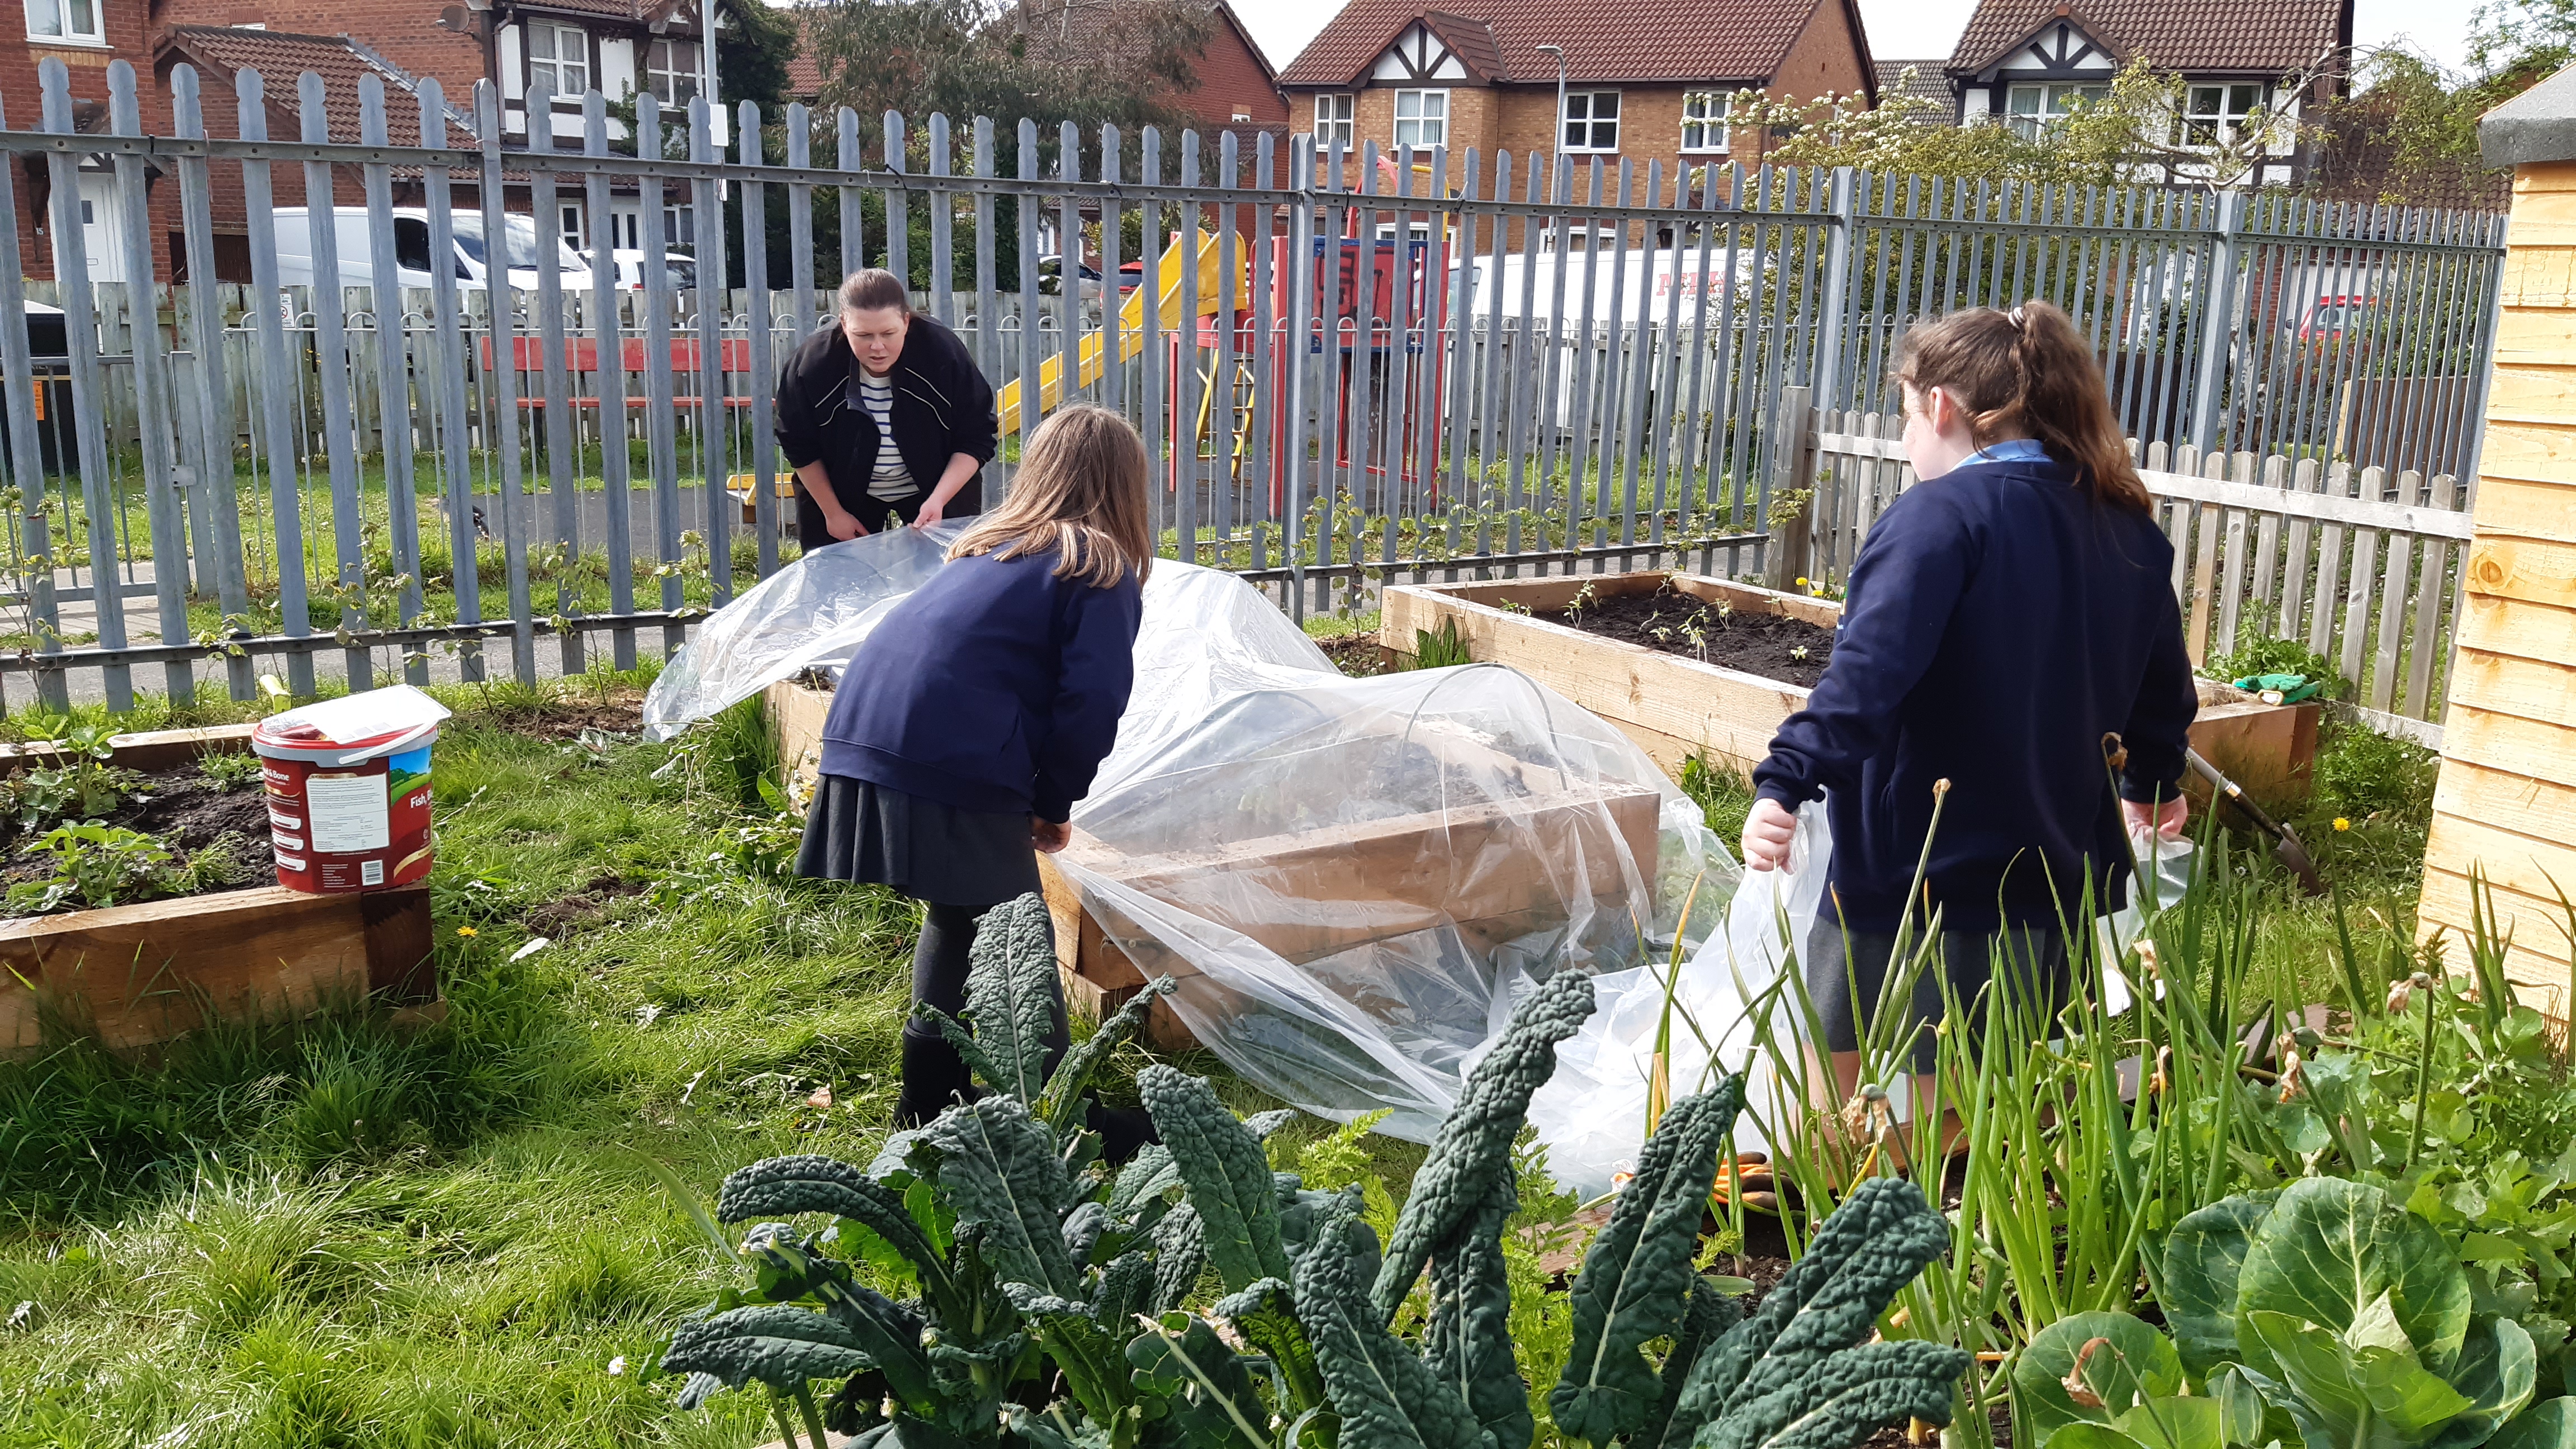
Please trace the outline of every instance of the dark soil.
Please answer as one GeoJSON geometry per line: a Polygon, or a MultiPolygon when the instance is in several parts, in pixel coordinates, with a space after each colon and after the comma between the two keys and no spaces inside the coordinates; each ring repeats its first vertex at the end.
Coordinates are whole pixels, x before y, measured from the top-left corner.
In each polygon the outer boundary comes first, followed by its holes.
{"type": "MultiPolygon", "coordinates": [[[[236,863],[230,884],[216,889],[235,889],[272,883],[274,864],[265,792],[257,776],[227,791],[210,784],[193,764],[141,776],[141,783],[101,822],[154,835],[181,861],[222,841],[236,863]]],[[[0,866],[0,887],[53,877],[52,861],[30,854],[34,837],[13,837],[6,842],[7,858],[0,866]]]]}
{"type": "Polygon", "coordinates": [[[604,703],[597,696],[553,698],[538,704],[507,704],[481,714],[489,723],[513,734],[553,742],[574,741],[587,729],[609,734],[632,735],[641,730],[641,694],[625,697],[614,694],[604,703]]]}
{"type": "Polygon", "coordinates": [[[1320,649],[1344,675],[1351,677],[1371,677],[1387,672],[1387,664],[1382,647],[1375,634],[1353,634],[1315,640],[1320,649]]]}
{"type": "Polygon", "coordinates": [[[650,887],[643,882],[629,881],[615,875],[604,875],[595,878],[578,891],[526,911],[523,920],[530,930],[538,934],[558,938],[603,919],[616,900],[646,892],[650,887]]]}
{"type": "Polygon", "coordinates": [[[1722,616],[1716,606],[1686,594],[1659,592],[1601,597],[1580,610],[1545,616],[1588,633],[1687,657],[1803,687],[1813,688],[1824,672],[1834,642],[1833,630],[1785,616],[1740,610],[1722,616]]]}

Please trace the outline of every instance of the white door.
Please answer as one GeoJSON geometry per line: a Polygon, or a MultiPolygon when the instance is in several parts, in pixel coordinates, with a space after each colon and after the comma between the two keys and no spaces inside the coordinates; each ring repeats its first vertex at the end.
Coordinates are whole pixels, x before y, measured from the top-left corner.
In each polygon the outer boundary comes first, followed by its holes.
{"type": "Polygon", "coordinates": [[[80,178],[83,242],[89,274],[93,282],[124,282],[126,274],[117,185],[114,173],[83,173],[80,178]]]}

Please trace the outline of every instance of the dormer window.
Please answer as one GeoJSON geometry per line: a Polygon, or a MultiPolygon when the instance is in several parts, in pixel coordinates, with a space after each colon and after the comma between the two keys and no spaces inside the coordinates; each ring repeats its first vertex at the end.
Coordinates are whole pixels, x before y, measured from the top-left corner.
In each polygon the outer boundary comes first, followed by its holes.
{"type": "Polygon", "coordinates": [[[695,41],[658,39],[651,42],[646,55],[646,86],[666,109],[684,106],[698,95],[699,48],[695,41]]]}
{"type": "Polygon", "coordinates": [[[528,77],[531,90],[540,83],[550,86],[553,94],[560,97],[579,97],[592,87],[587,33],[580,28],[542,20],[527,21],[525,32],[528,55],[528,77]]]}
{"type": "Polygon", "coordinates": [[[2186,145],[2210,147],[2237,142],[2248,123],[2262,111],[2262,86],[2254,84],[2196,85],[2189,87],[2184,122],[2184,140],[2186,145]]]}
{"type": "Polygon", "coordinates": [[[101,0],[25,0],[29,40],[105,46],[101,0]]]}

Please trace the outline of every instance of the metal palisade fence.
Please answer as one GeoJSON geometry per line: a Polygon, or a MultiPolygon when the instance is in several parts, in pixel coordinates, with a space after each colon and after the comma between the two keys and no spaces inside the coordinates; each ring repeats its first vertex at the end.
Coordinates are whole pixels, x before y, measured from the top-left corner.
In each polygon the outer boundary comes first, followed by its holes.
{"type": "MultiPolygon", "coordinates": [[[[1027,434],[1067,399],[1119,408],[1147,438],[1166,553],[1242,572],[1298,610],[1346,604],[1380,578],[1689,564],[1733,573],[1759,565],[1777,487],[1782,408],[1891,409],[1885,369],[1912,318],[2037,296],[2064,304],[2099,346],[2124,421],[2142,443],[2473,478],[2502,219],[2141,188],[2047,188],[1703,163],[1331,147],[1269,133],[1093,134],[789,109],[775,125],[743,105],[724,154],[705,106],[581,97],[577,133],[539,123],[534,150],[504,143],[503,108],[485,85],[461,114],[427,81],[393,113],[372,77],[350,103],[307,74],[293,88],[297,139],[271,138],[261,77],[220,99],[174,68],[171,136],[143,135],[132,70],[112,65],[106,129],[80,126],[61,64],[46,62],[38,127],[0,103],[0,148],[23,156],[41,197],[0,176],[0,423],[12,502],[0,677],[13,704],[97,697],[128,709],[137,686],[249,696],[272,670],[299,696],[328,676],[530,680],[676,647],[690,617],[779,566],[792,513],[771,431],[777,367],[832,314],[832,283],[862,264],[904,274],[919,308],[955,327],[996,387],[1004,442],[985,489],[999,498],[1027,434]],[[18,256],[20,208],[36,208],[52,257],[18,256]]],[[[559,114],[541,89],[524,114],[559,114]]]]}

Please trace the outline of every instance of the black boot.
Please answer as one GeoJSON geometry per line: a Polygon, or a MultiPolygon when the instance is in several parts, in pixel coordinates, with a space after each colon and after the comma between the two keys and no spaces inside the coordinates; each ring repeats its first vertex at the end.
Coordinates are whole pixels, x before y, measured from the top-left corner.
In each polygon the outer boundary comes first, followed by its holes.
{"type": "Polygon", "coordinates": [[[1159,1143],[1159,1136],[1149,1115],[1141,1109],[1107,1107],[1094,1097],[1086,1103],[1086,1126],[1101,1136],[1103,1161],[1110,1166],[1121,1166],[1131,1160],[1144,1145],[1159,1143]]]}
{"type": "Polygon", "coordinates": [[[918,1128],[964,1097],[971,1100],[971,1076],[953,1047],[933,1028],[925,1030],[909,1022],[902,1030],[902,1083],[894,1120],[898,1129],[918,1128]]]}

